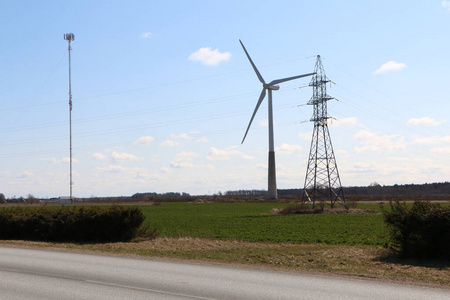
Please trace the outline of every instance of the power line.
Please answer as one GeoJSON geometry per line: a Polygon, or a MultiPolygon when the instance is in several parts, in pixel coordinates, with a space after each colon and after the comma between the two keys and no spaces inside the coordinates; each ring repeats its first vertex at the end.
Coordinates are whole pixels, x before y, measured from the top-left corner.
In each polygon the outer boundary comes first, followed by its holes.
{"type": "MultiPolygon", "coordinates": [[[[180,125],[219,119],[228,119],[231,117],[247,115],[247,112],[237,111],[236,111],[213,115],[200,117],[195,119],[191,118],[156,123],[145,125],[133,126],[127,127],[111,128],[106,130],[92,131],[73,135],[74,137],[79,138],[94,136],[131,132],[145,129],[158,128],[180,125]]],[[[16,140],[9,143],[3,143],[0,147],[28,144],[39,142],[43,143],[46,142],[65,139],[65,135],[57,135],[59,136],[43,137],[32,139],[26,139],[16,140]]],[[[30,152],[4,154],[0,156],[0,158],[8,158],[26,156],[30,156],[40,154],[45,154],[45,151],[28,151],[30,152]]],[[[278,105],[274,107],[278,110],[291,109],[296,106],[291,103],[290,104],[278,105]]],[[[298,121],[290,121],[286,122],[275,123],[276,126],[281,126],[291,124],[298,124],[298,121]]],[[[49,150],[48,154],[62,152],[59,150],[49,150]]],[[[112,145],[126,145],[132,142],[126,142],[122,143],[121,142],[112,145]]],[[[234,131],[235,129],[228,130],[228,129],[218,130],[222,132],[234,131]]],[[[266,112],[267,108],[261,110],[266,112]]],[[[243,126],[238,128],[242,130],[243,126]]],[[[108,144],[104,146],[109,146],[112,144],[108,144]]]]}

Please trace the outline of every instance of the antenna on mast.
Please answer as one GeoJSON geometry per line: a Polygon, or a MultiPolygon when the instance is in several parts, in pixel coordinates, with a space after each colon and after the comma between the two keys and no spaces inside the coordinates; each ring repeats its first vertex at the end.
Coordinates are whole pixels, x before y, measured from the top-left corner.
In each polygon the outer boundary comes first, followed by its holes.
{"type": "Polygon", "coordinates": [[[71,119],[72,106],[72,102],[71,81],[71,49],[72,51],[71,45],[71,41],[75,41],[74,40],[75,37],[73,33],[66,33],[68,34],[64,34],[64,39],[68,41],[69,64],[69,120],[70,142],[70,184],[69,182],[70,188],[70,200],[73,205],[73,201],[72,186],[73,185],[72,178],[72,126],[71,122],[72,118],[71,119]]]}

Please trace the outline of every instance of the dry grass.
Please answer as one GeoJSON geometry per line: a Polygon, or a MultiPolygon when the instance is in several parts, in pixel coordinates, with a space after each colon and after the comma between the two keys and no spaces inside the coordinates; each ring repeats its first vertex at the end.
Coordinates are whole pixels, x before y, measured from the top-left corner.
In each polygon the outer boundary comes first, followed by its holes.
{"type": "Polygon", "coordinates": [[[126,243],[84,244],[54,243],[14,241],[1,241],[1,245],[49,248],[65,251],[100,253],[105,253],[138,257],[154,257],[191,260],[207,262],[231,264],[289,271],[310,272],[394,281],[404,283],[433,285],[450,289],[450,263],[448,262],[402,260],[395,258],[389,250],[375,247],[314,244],[290,244],[256,243],[193,238],[158,238],[154,240],[126,243]]]}
{"type": "Polygon", "coordinates": [[[282,215],[305,214],[374,214],[381,212],[373,209],[349,208],[351,209],[339,208],[325,208],[323,209],[319,208],[313,209],[312,207],[304,205],[291,205],[280,209],[274,208],[270,211],[270,214],[275,215],[282,215]]]}

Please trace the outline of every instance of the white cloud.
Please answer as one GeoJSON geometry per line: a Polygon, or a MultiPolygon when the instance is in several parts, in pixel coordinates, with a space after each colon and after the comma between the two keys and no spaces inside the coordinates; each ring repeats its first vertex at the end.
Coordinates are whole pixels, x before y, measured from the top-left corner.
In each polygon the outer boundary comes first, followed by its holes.
{"type": "Polygon", "coordinates": [[[255,168],[260,169],[268,170],[266,169],[268,168],[267,164],[257,164],[256,163],[255,168]]]}
{"type": "Polygon", "coordinates": [[[174,168],[191,168],[193,167],[193,163],[189,161],[172,161],[170,165],[174,168]]]}
{"type": "MultiPolygon", "coordinates": [[[[43,158],[39,160],[48,161],[54,163],[70,163],[70,157],[63,157],[62,159],[52,158],[43,158]]],[[[78,163],[79,161],[78,159],[74,158],[72,158],[72,162],[74,163],[78,163]]]]}
{"type": "Polygon", "coordinates": [[[108,157],[105,155],[101,153],[93,153],[95,154],[91,155],[90,159],[102,161],[104,161],[108,160],[108,157]]]}
{"type": "Polygon", "coordinates": [[[209,139],[205,137],[203,137],[198,139],[195,141],[201,143],[205,143],[209,142],[209,139]]]}
{"type": "Polygon", "coordinates": [[[235,150],[236,146],[231,146],[233,147],[229,147],[222,150],[220,150],[214,147],[211,147],[208,154],[207,159],[210,160],[214,161],[221,160],[230,160],[232,156],[236,155],[239,156],[244,159],[252,159],[254,158],[241,152],[237,150],[235,150]]]}
{"type": "Polygon", "coordinates": [[[166,147],[174,147],[179,145],[179,142],[172,140],[167,140],[159,144],[159,146],[166,147]]]}
{"type": "MultiPolygon", "coordinates": [[[[59,161],[57,162],[70,163],[70,157],[65,157],[63,158],[59,161]]],[[[80,161],[77,159],[72,157],[72,161],[73,163],[77,163],[80,161]]]]}
{"type": "Polygon", "coordinates": [[[153,37],[154,35],[153,33],[149,32],[145,32],[141,34],[140,37],[141,38],[147,39],[153,37]]]}
{"type": "Polygon", "coordinates": [[[347,150],[343,150],[339,149],[335,151],[337,157],[342,158],[349,158],[350,156],[347,150]]]}
{"type": "Polygon", "coordinates": [[[433,137],[421,138],[417,138],[412,142],[415,144],[433,144],[446,143],[450,143],[450,136],[444,136],[440,137],[433,137]]]}
{"type": "Polygon", "coordinates": [[[21,173],[16,176],[16,178],[22,179],[29,178],[34,176],[34,173],[31,171],[25,171],[21,173]]]}
{"type": "Polygon", "coordinates": [[[157,155],[153,155],[149,157],[149,161],[152,162],[156,162],[160,161],[160,157],[157,155]]]}
{"type": "Polygon", "coordinates": [[[156,175],[150,175],[146,169],[142,167],[130,167],[132,168],[116,165],[109,165],[100,167],[94,169],[98,172],[102,173],[119,174],[120,184],[134,182],[147,182],[146,180],[151,177],[156,175]]]}
{"type": "Polygon", "coordinates": [[[231,58],[231,53],[229,52],[220,52],[218,49],[212,50],[211,47],[204,47],[191,54],[188,58],[188,60],[199,61],[204,65],[211,66],[215,66],[219,64],[220,62],[227,61],[231,58]]]}
{"type": "Polygon", "coordinates": [[[267,129],[268,125],[268,119],[264,119],[266,120],[261,120],[258,125],[262,127],[266,127],[267,129]]]}
{"type": "Polygon", "coordinates": [[[366,185],[375,181],[381,184],[392,184],[397,183],[399,184],[415,182],[434,182],[439,181],[446,177],[449,169],[442,164],[436,163],[432,154],[425,158],[421,157],[414,157],[403,155],[401,156],[387,157],[383,160],[373,161],[371,158],[370,161],[358,160],[344,160],[345,163],[339,165],[341,173],[346,174],[342,176],[347,178],[345,181],[351,180],[356,185],[366,185]]]}
{"type": "Polygon", "coordinates": [[[357,146],[355,147],[355,151],[359,153],[363,152],[372,151],[382,153],[404,150],[406,145],[404,138],[397,135],[380,135],[367,129],[361,131],[354,135],[355,139],[360,141],[366,145],[361,147],[357,146]]]}
{"type": "Polygon", "coordinates": [[[393,61],[389,61],[381,66],[380,68],[373,72],[375,73],[372,74],[379,74],[388,72],[393,71],[400,71],[407,67],[406,66],[404,63],[400,63],[393,61]]]}
{"type": "Polygon", "coordinates": [[[110,166],[99,167],[95,169],[98,171],[100,171],[110,173],[118,173],[122,172],[126,170],[126,168],[121,166],[115,165],[108,165],[110,166]]]}
{"type": "Polygon", "coordinates": [[[192,139],[192,138],[189,134],[185,133],[181,133],[183,134],[175,135],[173,134],[169,136],[169,139],[192,139]]]}
{"type": "Polygon", "coordinates": [[[359,175],[364,174],[369,174],[373,175],[374,174],[378,174],[382,168],[381,164],[377,164],[372,162],[355,162],[345,168],[341,169],[342,170],[346,169],[345,170],[346,173],[354,173],[359,175]]]}
{"type": "Polygon", "coordinates": [[[124,161],[131,160],[129,161],[134,161],[138,159],[138,157],[132,154],[126,153],[122,153],[114,151],[114,152],[111,153],[111,159],[115,162],[124,161]]]}
{"type": "Polygon", "coordinates": [[[178,153],[175,158],[174,161],[171,162],[171,167],[176,168],[190,168],[194,166],[193,163],[193,159],[199,156],[195,153],[191,152],[180,152],[182,153],[178,153]]]}
{"type": "Polygon", "coordinates": [[[312,133],[310,132],[302,132],[298,134],[298,137],[303,140],[311,140],[312,136],[312,133]]]}
{"type": "Polygon", "coordinates": [[[434,148],[430,150],[432,153],[437,154],[450,154],[450,147],[437,147],[439,148],[434,148]]]}
{"type": "Polygon", "coordinates": [[[429,117],[424,117],[420,118],[411,118],[407,123],[408,125],[423,126],[435,126],[445,122],[445,120],[439,121],[429,117]]]}
{"type": "Polygon", "coordinates": [[[442,1],[441,3],[442,7],[443,7],[449,10],[450,12],[450,1],[442,1]]]}
{"type": "Polygon", "coordinates": [[[302,150],[302,147],[298,145],[292,145],[285,143],[284,143],[280,146],[275,147],[275,152],[276,152],[280,154],[290,154],[297,151],[297,152],[302,150]]]}
{"type": "Polygon", "coordinates": [[[148,145],[154,141],[155,139],[153,137],[149,136],[145,136],[141,137],[132,144],[143,145],[148,145]]]}
{"type": "Polygon", "coordinates": [[[331,119],[330,124],[330,126],[334,127],[347,126],[356,126],[358,123],[358,119],[355,117],[351,117],[347,118],[344,118],[336,120],[331,119]]]}
{"type": "Polygon", "coordinates": [[[165,147],[172,147],[179,146],[180,144],[177,140],[191,140],[192,138],[193,137],[186,133],[181,133],[183,134],[177,134],[179,135],[172,134],[163,142],[159,144],[160,146],[165,147]]]}
{"type": "Polygon", "coordinates": [[[171,173],[172,171],[173,170],[168,167],[162,167],[161,170],[162,173],[171,173]]]}
{"type": "Polygon", "coordinates": [[[94,153],[94,154],[90,156],[90,159],[102,161],[109,161],[117,163],[118,162],[130,160],[131,161],[138,160],[138,157],[132,154],[126,153],[122,153],[115,151],[113,151],[109,156],[101,153],[94,153]]]}
{"type": "Polygon", "coordinates": [[[299,172],[299,170],[292,164],[287,165],[287,166],[279,163],[278,165],[277,163],[277,180],[279,185],[282,186],[282,185],[286,186],[294,186],[299,185],[297,184],[303,180],[301,178],[305,175],[303,172],[299,172]]]}

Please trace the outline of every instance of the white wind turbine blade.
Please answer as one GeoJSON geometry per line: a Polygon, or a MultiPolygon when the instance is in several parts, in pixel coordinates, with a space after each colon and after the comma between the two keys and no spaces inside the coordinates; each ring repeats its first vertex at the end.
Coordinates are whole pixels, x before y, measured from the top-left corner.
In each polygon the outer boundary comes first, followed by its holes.
{"type": "Polygon", "coordinates": [[[260,106],[264,98],[265,98],[266,92],[265,88],[263,88],[256,106],[246,131],[242,141],[241,144],[243,143],[246,137],[256,113],[260,106]]]}
{"type": "Polygon", "coordinates": [[[290,77],[282,79],[274,80],[269,83],[268,86],[272,86],[277,84],[289,81],[300,78],[314,75],[317,73],[309,73],[307,74],[306,74],[290,77]]]}
{"type": "Polygon", "coordinates": [[[241,41],[240,39],[239,42],[240,42],[242,47],[246,54],[255,72],[256,73],[259,80],[262,84],[265,84],[265,82],[263,78],[256,67],[247,51],[245,47],[241,41]]]}

